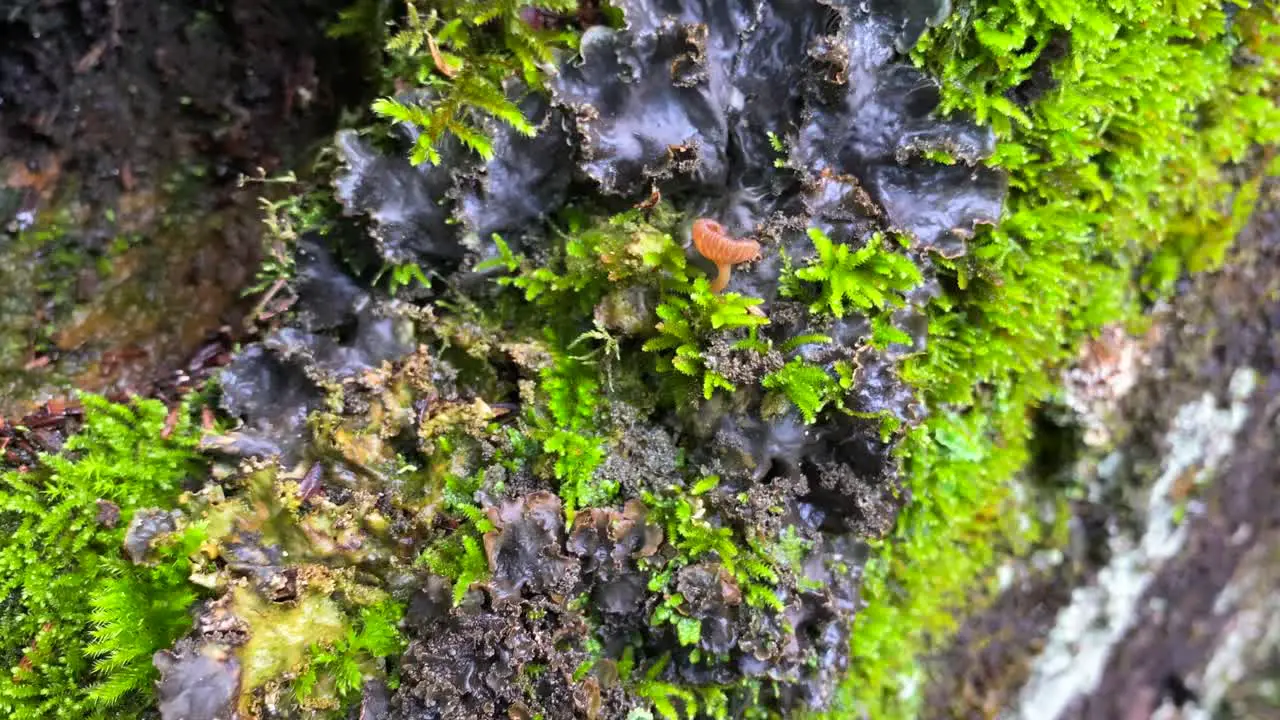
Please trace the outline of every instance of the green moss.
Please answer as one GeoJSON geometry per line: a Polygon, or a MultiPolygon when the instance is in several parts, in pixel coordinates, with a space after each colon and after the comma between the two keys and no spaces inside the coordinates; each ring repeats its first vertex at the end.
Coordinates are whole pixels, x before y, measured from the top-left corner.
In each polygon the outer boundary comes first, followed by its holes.
{"type": "Polygon", "coordinates": [[[397,625],[404,615],[404,607],[396,602],[384,601],[364,608],[342,639],[331,646],[311,646],[311,662],[293,683],[294,694],[304,706],[337,705],[341,707],[359,697],[367,676],[381,675],[381,661],[387,657],[398,656],[404,649],[404,640],[397,625]],[[329,690],[328,702],[316,702],[329,690]]]}
{"type": "MultiPolygon", "coordinates": [[[[634,686],[636,695],[648,701],[656,715],[664,720],[693,720],[697,718],[709,718],[713,720],[725,720],[729,715],[729,699],[724,689],[713,685],[699,686],[686,686],[663,681],[658,679],[668,662],[670,657],[664,657],[652,666],[634,686]]],[[[646,717],[651,718],[656,717],[645,710],[636,709],[628,715],[628,720],[646,717]]],[[[761,717],[757,708],[747,708],[742,717],[751,718],[761,717]]]]}
{"type": "Polygon", "coordinates": [[[389,293],[394,297],[402,288],[417,286],[421,288],[430,288],[431,282],[419,265],[415,263],[405,263],[403,264],[393,265],[383,269],[374,280],[375,284],[385,276],[389,293]]]}
{"type": "Polygon", "coordinates": [[[542,444],[542,450],[553,458],[553,472],[570,521],[576,510],[583,507],[608,505],[617,494],[618,482],[596,478],[596,471],[605,458],[603,439],[592,430],[604,408],[595,369],[587,366],[581,361],[552,349],[552,365],[542,371],[539,390],[545,399],[545,407],[532,409],[530,437],[542,444]]]}
{"type": "Polygon", "coordinates": [[[283,197],[273,197],[277,188],[282,187],[291,190],[300,190],[301,184],[296,174],[291,172],[280,176],[250,179],[242,178],[240,183],[253,182],[262,184],[263,195],[258,200],[263,220],[263,258],[257,270],[254,283],[243,291],[243,295],[255,295],[279,290],[279,285],[293,278],[296,268],[294,253],[299,239],[306,233],[327,234],[332,218],[337,215],[332,194],[326,189],[312,188],[306,191],[285,193],[283,197]]]}
{"type": "Polygon", "coordinates": [[[89,688],[89,698],[101,707],[117,707],[127,696],[148,697],[157,674],[151,660],[157,650],[168,646],[191,627],[190,608],[199,599],[198,588],[188,580],[193,567],[189,558],[195,555],[206,536],[203,526],[195,523],[154,544],[155,565],[141,567],[119,562],[105,562],[109,574],[94,590],[91,597],[92,642],[85,649],[94,659],[94,673],[102,679],[89,688]]]}
{"type": "Polygon", "coordinates": [[[831,402],[839,403],[842,385],[823,368],[806,362],[799,357],[789,362],[778,370],[766,376],[762,382],[764,388],[780,390],[799,410],[807,423],[813,423],[819,413],[831,402]]]}
{"type": "MultiPolygon", "coordinates": [[[[438,144],[449,134],[486,159],[493,155],[491,143],[476,121],[475,113],[491,116],[530,136],[536,132],[504,87],[507,79],[519,77],[529,89],[541,90],[547,66],[553,63],[555,50],[576,47],[575,33],[536,29],[521,17],[522,11],[568,13],[577,11],[577,0],[439,0],[429,3],[407,0],[404,20],[386,40],[388,77],[413,80],[416,87],[429,91],[431,100],[424,104],[387,96],[372,106],[377,114],[418,127],[422,132],[415,144],[411,161],[439,163],[438,144]]],[[[362,23],[351,22],[349,27],[368,27],[362,23]]],[[[365,15],[378,15],[377,10],[365,10],[365,15]]],[[[375,0],[362,5],[380,5],[375,0]]]]}
{"type": "Polygon", "coordinates": [[[843,243],[835,243],[821,230],[812,227],[807,233],[814,244],[817,254],[808,266],[794,271],[794,276],[783,280],[782,294],[793,297],[803,297],[809,294],[803,283],[815,283],[819,285],[818,297],[811,302],[810,309],[814,312],[829,312],[838,318],[843,317],[847,309],[865,312],[882,310],[903,305],[902,294],[922,283],[922,275],[909,258],[884,248],[884,235],[876,232],[862,247],[855,250],[843,243]]]}
{"type": "MultiPolygon", "coordinates": [[[[473,583],[486,581],[490,575],[488,561],[482,546],[484,534],[495,529],[493,524],[475,499],[475,494],[482,486],[484,479],[482,470],[469,475],[462,475],[455,472],[445,472],[440,497],[443,511],[456,520],[457,527],[447,535],[432,542],[418,557],[417,564],[425,567],[435,574],[453,580],[453,603],[460,604],[473,583]]],[[[437,467],[443,467],[452,459],[458,445],[468,440],[464,438],[443,438],[436,449],[437,467]]]]}
{"type": "Polygon", "coordinates": [[[685,287],[678,287],[664,295],[656,311],[659,321],[655,328],[658,334],[643,345],[643,350],[657,354],[657,368],[661,371],[673,370],[700,381],[703,398],[710,399],[716,389],[735,390],[735,386],[721,374],[706,366],[705,346],[714,335],[740,328],[753,328],[768,324],[768,319],[752,309],[764,302],[759,298],[748,297],[735,293],[714,294],[706,277],[698,277],[685,287]]]}
{"type": "MultiPolygon", "coordinates": [[[[653,574],[649,584],[650,591],[664,591],[678,570],[693,563],[710,561],[718,563],[736,583],[747,605],[753,608],[781,611],[783,606],[774,589],[780,581],[775,557],[765,548],[769,539],[748,535],[736,528],[713,525],[708,519],[701,495],[713,488],[719,479],[712,476],[696,483],[689,493],[678,487],[671,487],[660,494],[646,494],[644,500],[649,509],[649,518],[663,527],[665,540],[677,551],[673,557],[651,567],[653,574]]],[[[679,608],[683,601],[676,592],[667,596],[667,603],[658,609],[652,620],[653,624],[673,623],[680,633],[690,633],[689,628],[680,628],[679,608]]]]}
{"type": "Polygon", "coordinates": [[[518,291],[499,299],[496,313],[505,319],[497,324],[507,332],[545,349],[550,361],[540,372],[533,403],[525,412],[529,435],[552,461],[552,471],[570,519],[581,507],[606,505],[615,499],[618,482],[597,477],[596,470],[604,459],[605,438],[597,428],[606,408],[601,378],[610,385],[620,360],[621,339],[613,334],[603,318],[621,333],[650,334],[637,354],[641,368],[632,363],[625,368],[633,378],[647,364],[710,397],[717,388],[734,389],[727,379],[705,366],[704,350],[715,337],[732,338],[730,333],[767,324],[768,319],[752,310],[762,301],[734,293],[714,294],[703,271],[689,265],[675,235],[679,218],[662,204],[649,213],[630,211],[595,220],[575,209],[562,217],[563,250],[539,265],[515,253],[496,235],[497,257],[482,264],[477,269],[506,271],[495,282],[518,291]],[[611,301],[629,288],[645,289],[660,298],[655,321],[640,309],[629,307],[613,308],[611,301]]]}
{"type": "Polygon", "coordinates": [[[137,509],[174,506],[183,481],[205,469],[194,450],[197,433],[183,407],[170,433],[165,430],[169,411],[156,400],[118,406],[94,395],[84,395],[85,427],[67,442],[64,454],[43,456],[40,465],[28,472],[8,472],[0,477],[0,604],[0,650],[6,670],[0,677],[0,708],[14,720],[57,718],[121,718],[134,716],[147,705],[154,672],[150,654],[174,641],[191,623],[184,611],[195,595],[183,581],[189,564],[184,553],[196,536],[183,535],[159,550],[157,566],[133,566],[120,556],[125,529],[137,509]],[[121,511],[118,524],[99,521],[100,501],[112,503],[121,511]]]}
{"type": "Polygon", "coordinates": [[[510,275],[499,279],[498,284],[521,289],[525,302],[532,302],[561,318],[571,310],[574,321],[587,314],[618,284],[637,284],[659,288],[686,287],[695,276],[686,261],[683,250],[674,237],[680,218],[669,206],[661,204],[648,214],[633,210],[602,218],[581,208],[569,208],[562,213],[556,230],[563,240],[563,248],[556,248],[557,254],[539,264],[513,252],[501,237],[493,236],[500,256],[478,265],[476,270],[505,269],[510,275]]]}
{"type": "MultiPolygon", "coordinates": [[[[314,644],[310,649],[310,656],[305,667],[293,682],[295,696],[305,708],[320,710],[343,710],[358,698],[367,677],[386,675],[383,663],[384,658],[397,656],[403,651],[405,642],[397,626],[404,613],[404,606],[389,599],[361,609],[342,638],[330,644],[314,644]]],[[[389,685],[396,685],[393,676],[389,685]]]]}
{"type": "Polygon", "coordinates": [[[1241,193],[1220,166],[1243,160],[1251,147],[1280,140],[1280,112],[1274,103],[1280,64],[1277,9],[1263,4],[1243,12],[1229,29],[1217,2],[1046,2],[1020,1],[962,6],[943,27],[932,30],[916,50],[917,61],[943,78],[945,109],[969,110],[994,127],[1001,141],[995,160],[1010,173],[1011,194],[1002,224],[975,237],[967,258],[944,264],[951,288],[930,307],[929,352],[908,361],[906,374],[935,410],[932,419],[909,435],[900,452],[914,497],[866,573],[864,595],[870,603],[855,622],[851,673],[832,718],[864,713],[873,718],[911,717],[919,695],[901,692],[916,679],[919,655],[946,638],[1002,547],[1028,539],[999,521],[1010,514],[1006,482],[1026,462],[1030,409],[1056,386],[1054,370],[1071,359],[1080,340],[1107,323],[1134,318],[1144,295],[1162,291],[1182,271],[1214,267],[1231,238],[1233,223],[1247,215],[1248,184],[1241,193]],[[1062,37],[1069,38],[1070,54],[1051,68],[1060,85],[1027,109],[1016,105],[1006,94],[1032,78],[1040,54],[1062,37]],[[1230,57],[1243,46],[1262,62],[1235,68],[1230,57]]]}
{"type": "Polygon", "coordinates": [[[454,605],[460,604],[473,583],[486,581],[490,575],[488,561],[477,535],[464,531],[450,537],[441,539],[426,549],[419,558],[419,562],[436,574],[454,581],[453,596],[454,605]]]}

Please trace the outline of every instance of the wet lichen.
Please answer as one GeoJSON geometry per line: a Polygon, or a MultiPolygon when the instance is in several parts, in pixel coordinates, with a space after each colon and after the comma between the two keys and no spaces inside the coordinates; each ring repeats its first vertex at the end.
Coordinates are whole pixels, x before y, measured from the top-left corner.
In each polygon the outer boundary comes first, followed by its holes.
{"type": "MultiPolygon", "coordinates": [[[[290,464],[320,451],[329,478],[354,471],[356,485],[322,506],[343,517],[362,504],[360,492],[378,492],[406,522],[388,535],[418,560],[395,571],[406,572],[408,648],[402,688],[391,696],[392,712],[421,717],[565,715],[574,708],[602,718],[649,710],[670,718],[694,713],[784,712],[829,704],[847,661],[865,540],[889,531],[900,488],[892,448],[925,413],[898,376],[902,359],[923,349],[921,308],[935,293],[935,259],[960,255],[975,223],[995,221],[1004,189],[999,175],[980,166],[991,139],[965,123],[929,121],[928,81],[896,57],[895,44],[915,41],[897,25],[918,11],[782,3],[671,5],[623,3],[621,28],[594,27],[583,37],[582,54],[548,79],[549,99],[506,86],[540,130],[534,137],[494,124],[481,154],[444,142],[430,166],[416,166],[353,132],[341,134],[337,197],[384,267],[419,266],[443,281],[394,303],[325,268],[312,289],[295,282],[297,318],[244,352],[223,377],[224,405],[290,464]],[[398,305],[397,316],[415,325],[426,382],[410,389],[413,416],[369,412],[406,359],[409,346],[362,341],[374,318],[398,305]],[[757,236],[759,252],[717,293],[691,227],[695,218],[716,218],[731,234],[757,236]],[[964,170],[924,158],[935,147],[951,148],[964,170]],[[793,89],[787,103],[758,102],[774,86],[793,89]],[[855,129],[871,114],[890,119],[875,132],[855,129]],[[785,163],[760,162],[777,148],[792,148],[785,163]],[[652,123],[652,109],[660,107],[672,122],[652,123]],[[551,653],[541,636],[562,638],[551,653]],[[638,206],[619,214],[618,199],[638,206]]],[[[268,547],[289,547],[290,563],[305,562],[306,550],[285,508],[254,527],[268,547]]],[[[252,574],[257,593],[279,592],[275,582],[252,574]]],[[[355,562],[366,549],[340,555],[355,562]]]]}

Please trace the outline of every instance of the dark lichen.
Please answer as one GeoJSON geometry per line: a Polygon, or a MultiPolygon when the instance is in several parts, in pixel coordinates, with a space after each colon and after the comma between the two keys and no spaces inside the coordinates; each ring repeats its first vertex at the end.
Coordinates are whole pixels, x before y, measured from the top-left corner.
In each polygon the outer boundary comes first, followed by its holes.
{"type": "MultiPolygon", "coordinates": [[[[433,602],[406,654],[408,685],[392,695],[393,712],[409,717],[565,715],[584,701],[604,718],[624,715],[619,698],[670,717],[677,707],[716,715],[753,704],[779,712],[828,702],[847,662],[859,537],[883,535],[899,503],[895,448],[902,428],[921,422],[922,405],[897,376],[902,360],[924,349],[922,306],[935,296],[935,258],[961,255],[975,224],[996,219],[1005,189],[998,173],[980,164],[992,148],[991,135],[961,122],[932,119],[937,88],[897,55],[943,8],[838,7],[798,2],[728,3],[714,0],[694,5],[624,2],[622,27],[588,29],[579,56],[561,64],[546,99],[511,83],[502,89],[540,133],[485,120],[486,152],[471,155],[466,138],[436,144],[430,167],[381,153],[373,135],[342,134],[338,197],[384,265],[426,267],[445,284],[414,295],[420,334],[436,374],[417,402],[417,436],[407,484],[386,484],[399,429],[359,429],[368,381],[352,376],[396,355],[362,345],[363,322],[388,304],[332,280],[323,293],[298,291],[297,318],[241,357],[311,381],[306,402],[271,403],[231,369],[229,397],[252,398],[266,411],[264,426],[321,413],[313,442],[322,448],[341,436],[336,472],[365,447],[360,472],[420,521],[392,534],[422,558],[412,571],[439,588],[453,584],[451,610],[433,602]],[[695,217],[715,219],[732,235],[759,237],[760,259],[735,272],[726,293],[714,292],[690,232],[695,217]],[[326,307],[360,307],[320,322],[307,313],[318,298],[340,296],[326,307]],[[807,538],[809,560],[773,550],[783,536],[807,538]],[[843,563],[848,581],[820,587],[810,573],[843,563]],[[544,632],[567,638],[559,657],[545,647],[544,632]],[[609,216],[620,200],[641,203],[635,210],[609,216]],[[366,431],[392,442],[352,444],[366,431]],[[934,161],[944,151],[962,160],[962,167],[934,161]],[[634,668],[606,682],[608,666],[634,668]],[[779,87],[786,100],[764,102],[779,87]]],[[[416,139],[424,118],[401,111],[400,150],[416,139]]],[[[410,90],[397,103],[430,103],[410,90]]]]}
{"type": "MultiPolygon", "coordinates": [[[[198,619],[196,638],[230,648],[245,669],[239,707],[270,716],[343,698],[333,669],[353,667],[344,687],[382,681],[378,662],[329,663],[361,609],[390,597],[405,603],[407,644],[389,713],[402,718],[767,716],[815,708],[892,717],[910,706],[898,690],[926,636],[947,629],[943,611],[994,553],[982,531],[1004,506],[999,486],[1025,457],[1026,407],[1050,387],[1043,367],[1104,318],[1118,316],[1135,253],[1094,239],[1104,229],[1067,175],[1105,182],[1056,140],[1087,112],[1052,93],[1057,114],[1009,139],[1025,112],[983,90],[968,102],[906,63],[901,54],[949,10],[947,2],[869,3],[850,8],[789,1],[668,3],[637,0],[620,4],[621,24],[587,31],[578,57],[563,59],[544,96],[511,82],[485,111],[497,118],[517,104],[537,135],[479,117],[487,139],[436,140],[428,117],[397,110],[398,134],[341,135],[339,247],[389,267],[417,267],[432,286],[392,299],[329,266],[310,291],[304,264],[294,317],[244,352],[223,381],[228,406],[297,467],[256,464],[220,472],[194,507],[224,520],[211,539],[219,601],[198,619]],[[758,238],[763,257],[736,270],[724,293],[715,293],[691,239],[692,220],[712,217],[733,235],[758,238]],[[992,132],[934,114],[940,99],[1001,119],[992,132]],[[319,618],[315,649],[284,638],[305,617],[319,618]],[[1005,173],[988,165],[991,154],[1014,173],[1015,204],[1005,209],[1005,173]],[[297,691],[306,668],[317,669],[318,695],[297,691]],[[400,159],[414,147],[420,156],[436,153],[429,168],[400,159]],[[415,325],[416,353],[393,325],[415,325]]],[[[973,44],[1010,43],[986,29],[1022,21],[999,13],[977,25],[969,8],[950,25],[958,42],[924,57],[951,80],[974,72],[962,59],[978,56],[1005,91],[1026,78],[973,44]]],[[[428,95],[409,88],[399,104],[444,102],[438,77],[428,95]]],[[[1147,207],[1151,187],[1117,208],[1147,207]]]]}

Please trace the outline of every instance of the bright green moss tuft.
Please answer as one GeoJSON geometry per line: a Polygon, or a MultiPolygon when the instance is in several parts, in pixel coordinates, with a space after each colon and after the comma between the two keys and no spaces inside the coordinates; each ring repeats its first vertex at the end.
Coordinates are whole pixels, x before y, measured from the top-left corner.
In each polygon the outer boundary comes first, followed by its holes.
{"type": "Polygon", "coordinates": [[[798,357],[763,379],[762,384],[764,388],[781,390],[800,412],[807,423],[814,423],[818,413],[829,403],[833,401],[839,402],[841,387],[840,383],[821,367],[806,362],[798,357]]]}
{"type": "Polygon", "coordinates": [[[1078,342],[1105,324],[1133,318],[1145,294],[1163,292],[1181,271],[1215,267],[1251,205],[1248,180],[1239,192],[1221,166],[1244,160],[1251,148],[1280,141],[1280,112],[1275,102],[1280,64],[1280,9],[1265,3],[1241,12],[1229,26],[1218,3],[1124,1],[1112,3],[1015,1],[962,5],[947,23],[929,33],[916,50],[916,60],[942,78],[946,109],[970,111],[994,127],[1001,141],[995,160],[1010,173],[1011,193],[1003,223],[973,239],[968,257],[945,265],[952,287],[931,306],[928,352],[908,360],[906,374],[935,412],[926,424],[910,433],[901,453],[914,498],[867,572],[863,595],[871,602],[855,622],[851,673],[832,718],[864,713],[873,718],[911,717],[919,694],[901,692],[916,683],[920,654],[944,640],[1002,544],[1020,539],[999,522],[1011,500],[1003,488],[1026,461],[1030,409],[1056,386],[1054,370],[1072,359],[1078,342]],[[1066,44],[1069,53],[1050,67],[1058,85],[1027,108],[1012,99],[1047,80],[1037,59],[1053,44],[1066,44]],[[1251,62],[1233,65],[1242,52],[1251,62]]]}
{"type": "Polygon", "coordinates": [[[158,401],[140,400],[130,405],[116,405],[97,396],[83,396],[86,423],[81,433],[68,440],[63,454],[43,456],[39,466],[27,472],[11,471],[0,476],[0,648],[5,670],[0,676],[0,712],[15,720],[133,717],[149,704],[154,671],[150,654],[170,644],[191,625],[185,609],[196,596],[184,581],[189,568],[185,553],[196,536],[181,535],[157,549],[156,566],[134,566],[122,557],[121,547],[126,527],[137,509],[173,506],[184,481],[205,471],[194,449],[198,432],[182,407],[170,432],[165,432],[169,411],[158,401]],[[100,520],[101,500],[120,508],[116,525],[100,520]]]}
{"type": "Polygon", "coordinates": [[[381,659],[400,655],[406,643],[397,626],[404,614],[404,606],[389,599],[361,609],[358,616],[342,638],[328,645],[312,645],[309,662],[294,682],[295,695],[303,705],[319,705],[316,700],[328,690],[343,706],[357,699],[367,677],[381,675],[381,659]]]}
{"type": "Polygon", "coordinates": [[[714,294],[707,279],[699,276],[686,288],[679,288],[665,295],[655,311],[659,320],[655,327],[657,336],[645,342],[642,349],[656,354],[659,371],[674,371],[699,380],[703,397],[709,400],[717,388],[732,392],[736,388],[726,377],[706,366],[703,345],[713,332],[758,327],[768,323],[767,317],[751,312],[763,300],[734,293],[714,294]]]}
{"type": "MultiPolygon", "coordinates": [[[[670,659],[664,658],[652,666],[635,685],[635,693],[651,705],[653,713],[643,709],[635,709],[628,716],[628,720],[636,720],[660,718],[664,720],[693,720],[697,718],[709,718],[713,720],[726,720],[730,715],[729,697],[723,688],[713,685],[682,685],[661,681],[659,677],[670,659]]],[[[739,712],[743,718],[759,718],[765,716],[759,707],[749,707],[739,712]]]]}
{"type": "MultiPolygon", "coordinates": [[[[475,502],[475,494],[484,479],[478,474],[466,478],[451,473],[445,478],[443,492],[445,509],[463,520],[456,532],[435,542],[422,552],[417,562],[436,574],[453,581],[453,603],[460,604],[473,583],[486,581],[490,574],[487,558],[482,547],[483,534],[494,529],[492,523],[484,512],[475,502]]],[[[450,452],[445,447],[442,452],[450,452]]]]}
{"type": "MultiPolygon", "coordinates": [[[[413,163],[439,163],[438,145],[449,134],[488,161],[494,155],[491,141],[476,122],[475,112],[493,117],[530,136],[536,132],[505,88],[510,78],[521,78],[528,89],[541,90],[547,67],[554,63],[556,50],[576,47],[575,33],[537,29],[522,17],[522,12],[575,13],[577,0],[442,0],[429,3],[410,0],[404,3],[405,19],[386,40],[388,77],[413,80],[416,86],[426,90],[431,101],[422,103],[402,97],[388,97],[377,100],[372,109],[381,116],[412,125],[420,130],[412,155],[413,163]]],[[[369,24],[356,21],[362,17],[386,15],[379,0],[365,0],[348,12],[349,23],[339,26],[339,33],[367,28],[369,24]]]]}
{"type": "Polygon", "coordinates": [[[809,305],[812,312],[829,312],[838,318],[843,317],[847,310],[878,311],[903,305],[901,294],[920,284],[922,276],[910,259],[884,248],[884,235],[875,232],[863,247],[854,250],[847,244],[834,242],[820,229],[812,228],[807,232],[818,253],[809,265],[794,272],[794,278],[784,281],[784,294],[797,297],[806,295],[803,283],[816,283],[820,289],[817,298],[809,305]]]}
{"type": "MultiPolygon", "coordinates": [[[[733,528],[713,525],[707,518],[702,496],[718,483],[718,478],[711,476],[700,481],[688,492],[674,486],[659,494],[645,494],[644,501],[650,512],[650,519],[663,527],[665,538],[677,552],[675,556],[654,567],[649,589],[654,592],[666,588],[678,570],[691,564],[713,558],[738,585],[748,606],[782,611],[783,605],[774,590],[779,581],[777,559],[766,545],[767,540],[733,528]]],[[[688,628],[680,628],[679,607],[684,600],[676,593],[668,596],[665,605],[659,607],[652,619],[653,624],[671,623],[677,625],[678,634],[684,639],[693,632],[688,628]]]]}
{"type": "Polygon", "coordinates": [[[92,642],[86,647],[87,654],[94,658],[94,671],[100,680],[89,688],[89,698],[96,705],[104,708],[117,706],[133,693],[142,698],[150,694],[156,674],[151,658],[157,650],[168,646],[191,627],[190,608],[198,599],[197,587],[189,582],[191,563],[188,558],[196,554],[206,535],[202,526],[192,525],[157,544],[155,566],[141,567],[122,562],[103,561],[110,576],[103,579],[91,595],[92,642]]]}
{"type": "Polygon", "coordinates": [[[546,412],[534,411],[531,435],[554,460],[553,471],[570,520],[577,508],[607,505],[617,493],[617,481],[596,478],[596,470],[605,458],[604,442],[592,429],[604,407],[593,367],[589,373],[582,362],[553,349],[553,363],[542,372],[540,390],[546,396],[546,412]]]}
{"type": "Polygon", "coordinates": [[[425,566],[437,575],[454,580],[452,599],[455,606],[461,603],[473,583],[486,581],[490,575],[488,563],[478,535],[464,531],[441,540],[424,550],[419,559],[419,563],[425,566]]]}

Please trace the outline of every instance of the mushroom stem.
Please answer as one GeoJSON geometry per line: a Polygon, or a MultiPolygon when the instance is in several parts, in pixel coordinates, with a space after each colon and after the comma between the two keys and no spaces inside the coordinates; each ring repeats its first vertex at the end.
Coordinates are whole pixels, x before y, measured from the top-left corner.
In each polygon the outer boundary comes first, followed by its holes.
{"type": "Polygon", "coordinates": [[[717,273],[715,278],[711,283],[710,288],[713,293],[719,293],[724,290],[730,280],[732,265],[727,263],[716,263],[717,273]]]}

